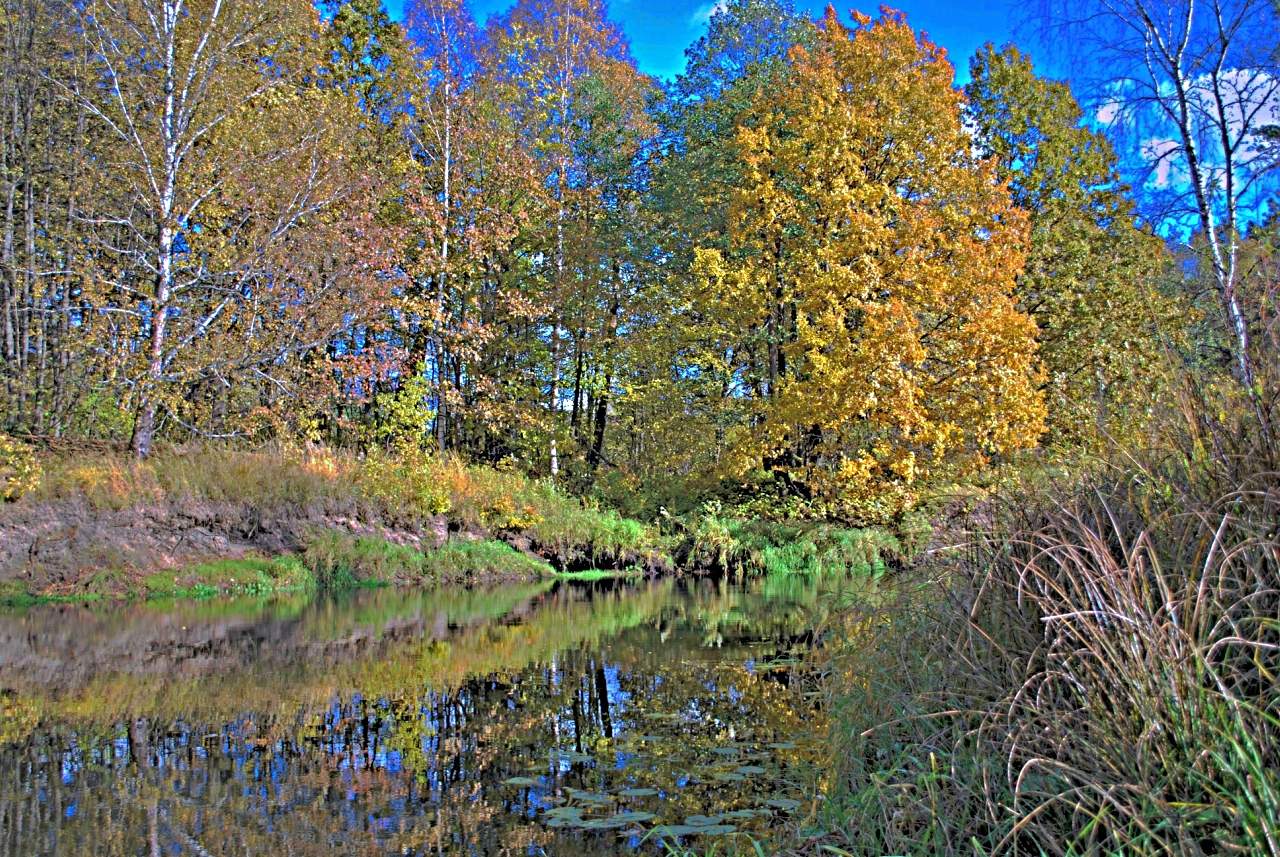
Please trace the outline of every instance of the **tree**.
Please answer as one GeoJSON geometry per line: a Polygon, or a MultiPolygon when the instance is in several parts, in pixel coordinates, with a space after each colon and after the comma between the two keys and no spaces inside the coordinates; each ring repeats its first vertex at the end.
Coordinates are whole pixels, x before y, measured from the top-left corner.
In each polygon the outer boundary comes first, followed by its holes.
{"type": "Polygon", "coordinates": [[[580,432],[582,381],[587,375],[587,331],[599,329],[596,311],[611,304],[599,290],[622,274],[621,262],[598,240],[606,220],[598,217],[600,202],[617,188],[617,168],[631,169],[629,157],[648,122],[643,109],[647,85],[635,67],[620,29],[608,18],[600,0],[523,0],[490,30],[488,66],[516,99],[508,107],[539,172],[539,184],[547,190],[549,224],[532,281],[543,287],[536,299],[545,309],[546,395],[548,419],[546,454],[551,478],[560,476],[565,402],[568,397],[571,437],[580,432]],[[602,161],[598,142],[612,133],[621,148],[602,161]],[[566,397],[566,367],[572,376],[573,395],[566,397]]]}
{"type": "Polygon", "coordinates": [[[670,506],[712,486],[710,472],[724,450],[726,431],[743,419],[743,400],[729,396],[731,380],[722,369],[727,353],[740,343],[733,330],[729,339],[718,337],[712,323],[698,313],[698,283],[689,274],[695,248],[726,248],[730,202],[745,179],[735,140],[737,126],[748,120],[753,104],[767,89],[787,87],[787,55],[792,46],[810,38],[813,29],[810,22],[781,0],[730,0],[712,12],[706,34],[686,51],[686,68],[651,108],[658,131],[645,167],[643,235],[645,292],[636,296],[627,328],[628,371],[625,395],[614,398],[620,434],[612,457],[625,471],[616,475],[620,493],[632,501],[636,484],[661,495],[655,501],[670,506]]]}
{"type": "Polygon", "coordinates": [[[0,4],[0,114],[6,118],[0,125],[0,354],[3,389],[0,423],[10,430],[57,434],[76,429],[76,413],[94,410],[85,403],[107,400],[98,388],[104,325],[83,311],[94,290],[98,261],[80,239],[85,201],[102,178],[98,171],[101,136],[88,126],[85,108],[73,96],[84,88],[84,56],[76,48],[67,4],[45,0],[3,0],[0,4]]]}
{"type": "Polygon", "coordinates": [[[989,43],[971,60],[966,115],[974,127],[983,156],[995,159],[1000,180],[1007,182],[1014,203],[1029,214],[1031,231],[1026,266],[1018,281],[1017,298],[1039,327],[1040,354],[1046,366],[1050,437],[1059,442],[1077,443],[1103,431],[1118,435],[1139,424],[1156,399],[1166,361],[1160,359],[1163,341],[1176,334],[1183,308],[1159,292],[1158,285],[1169,260],[1161,239],[1136,225],[1136,213],[1118,174],[1116,155],[1104,135],[1083,125],[1084,114],[1066,85],[1036,77],[1029,58],[1011,46],[998,51],[989,43]]]}
{"type": "MultiPolygon", "coordinates": [[[[479,37],[472,19],[457,0],[419,0],[407,7],[406,14],[424,62],[419,74],[423,85],[417,103],[416,121],[410,127],[418,160],[426,172],[414,198],[421,225],[426,227],[428,246],[423,246],[415,279],[418,291],[427,286],[432,305],[424,315],[430,318],[430,342],[434,381],[433,387],[435,440],[438,450],[444,452],[447,445],[447,359],[445,342],[451,321],[448,317],[451,246],[457,247],[459,224],[465,222],[455,204],[455,191],[468,154],[460,150],[460,145],[483,145],[482,141],[467,135],[467,93],[479,37]]],[[[417,349],[411,349],[411,358],[418,358],[417,349]]]]}
{"type": "Polygon", "coordinates": [[[1032,446],[1043,430],[1044,408],[1033,321],[1016,306],[1013,294],[1027,236],[1025,219],[997,178],[994,164],[974,158],[961,118],[961,98],[952,88],[953,71],[940,49],[916,35],[899,14],[886,12],[878,21],[859,15],[850,31],[829,8],[810,48],[795,48],[789,87],[761,93],[735,140],[746,180],[730,203],[728,248],[699,250],[693,270],[705,299],[700,313],[728,336],[737,330],[743,353],[761,347],[768,353],[763,375],[752,379],[741,356],[726,368],[737,384],[734,394],[754,401],[752,420],[734,431],[729,471],[741,474],[762,466],[811,503],[818,514],[885,520],[911,506],[918,483],[946,468],[960,471],[989,457],[1032,446]]]}
{"type": "Polygon", "coordinates": [[[1269,194],[1275,190],[1280,159],[1267,138],[1280,104],[1280,71],[1276,50],[1280,16],[1271,0],[1092,0],[1085,2],[1052,0],[1043,4],[1043,15],[1066,36],[1064,43],[1092,45],[1096,54],[1091,60],[1106,76],[1093,86],[1098,116],[1115,130],[1133,136],[1149,169],[1148,191],[1165,202],[1163,214],[1172,228],[1185,234],[1194,230],[1203,235],[1220,305],[1234,340],[1235,373],[1251,399],[1264,431],[1270,433],[1256,381],[1256,362],[1246,310],[1240,296],[1239,247],[1251,218],[1259,215],[1269,194]]]}
{"type": "Polygon", "coordinates": [[[304,0],[90,0],[79,7],[78,30],[96,64],[96,80],[77,97],[112,143],[107,157],[113,182],[94,213],[96,247],[117,259],[110,310],[136,320],[143,365],[129,377],[137,407],[131,447],[139,457],[149,454],[160,414],[176,420],[196,389],[234,390],[234,375],[259,377],[269,386],[286,386],[272,374],[302,352],[321,346],[343,320],[344,302],[361,305],[347,290],[371,268],[349,244],[369,232],[352,222],[339,229],[334,216],[360,185],[344,153],[359,145],[359,121],[353,94],[314,85],[319,64],[316,11],[304,0]],[[304,228],[311,241],[296,240],[304,228]]]}

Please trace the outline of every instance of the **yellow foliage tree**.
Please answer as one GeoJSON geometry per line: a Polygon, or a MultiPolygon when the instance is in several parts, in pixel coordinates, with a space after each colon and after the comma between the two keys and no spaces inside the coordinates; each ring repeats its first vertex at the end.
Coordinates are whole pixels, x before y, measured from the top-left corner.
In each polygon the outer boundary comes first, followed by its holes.
{"type": "Polygon", "coordinates": [[[883,521],[910,508],[924,478],[971,468],[996,455],[1032,446],[1043,432],[1045,416],[1034,323],[1012,297],[1027,245],[1027,217],[1014,206],[990,163],[976,158],[961,119],[961,96],[952,88],[953,69],[940,48],[917,36],[899,13],[887,11],[876,21],[860,14],[848,29],[829,8],[810,45],[792,51],[792,86],[760,94],[736,138],[746,178],[731,199],[727,241],[718,249],[699,250],[692,268],[700,293],[698,311],[720,332],[737,337],[727,370],[737,385],[732,394],[753,400],[753,417],[733,438],[729,467],[736,476],[763,467],[814,505],[814,513],[883,521]]]}

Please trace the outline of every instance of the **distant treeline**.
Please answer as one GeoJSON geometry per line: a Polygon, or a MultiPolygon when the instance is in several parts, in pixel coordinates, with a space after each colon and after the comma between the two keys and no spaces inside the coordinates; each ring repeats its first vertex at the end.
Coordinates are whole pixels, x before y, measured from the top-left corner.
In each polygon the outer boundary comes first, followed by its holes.
{"type": "Polygon", "coordinates": [[[727,490],[782,515],[885,521],[901,516],[931,486],[1041,445],[1072,446],[1138,433],[1188,369],[1201,389],[1236,378],[1257,399],[1257,358],[1247,333],[1268,312],[1275,231],[1219,218],[1220,202],[1205,200],[1192,248],[1176,253],[1137,216],[1107,138],[1094,131],[1065,85],[1037,78],[1026,54],[987,46],[971,61],[971,84],[958,91],[948,57],[896,13],[810,21],[780,0],[733,0],[715,13],[677,80],[664,85],[639,72],[602,0],[522,0],[481,27],[458,0],[409,0],[404,25],[367,0],[0,0],[0,432],[126,441],[143,457],[157,440],[288,438],[358,446],[411,444],[517,466],[649,511],[727,490]]]}

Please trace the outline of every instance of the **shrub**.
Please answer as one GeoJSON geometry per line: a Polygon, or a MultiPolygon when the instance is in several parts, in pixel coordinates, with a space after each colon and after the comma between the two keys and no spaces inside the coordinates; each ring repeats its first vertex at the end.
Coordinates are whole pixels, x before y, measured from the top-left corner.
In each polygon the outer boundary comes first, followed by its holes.
{"type": "Polygon", "coordinates": [[[31,447],[9,436],[0,434],[0,501],[9,502],[14,501],[33,490],[40,481],[40,465],[31,447]]]}
{"type": "Polygon", "coordinates": [[[898,540],[886,530],[875,528],[846,528],[833,525],[785,523],[724,517],[720,505],[713,502],[704,506],[683,535],[678,551],[685,564],[740,576],[765,575],[842,575],[878,572],[888,563],[904,559],[904,553],[898,540]]]}

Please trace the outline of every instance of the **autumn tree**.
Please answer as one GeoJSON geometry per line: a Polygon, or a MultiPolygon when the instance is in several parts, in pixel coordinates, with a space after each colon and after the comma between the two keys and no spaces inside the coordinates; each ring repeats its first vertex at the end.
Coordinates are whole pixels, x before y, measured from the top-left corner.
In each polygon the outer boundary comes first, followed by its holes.
{"type": "Polygon", "coordinates": [[[1018,281],[1017,298],[1022,309],[1033,317],[1039,329],[1040,353],[1045,366],[1050,436],[1056,442],[1077,443],[1102,432],[1118,436],[1143,423],[1168,376],[1168,346],[1180,340],[1184,308],[1158,288],[1170,261],[1162,240],[1137,223],[1137,214],[1118,173],[1117,158],[1108,139],[1084,124],[1084,114],[1066,85],[1036,77],[1030,58],[1012,46],[999,50],[988,44],[971,60],[966,112],[984,156],[995,159],[998,177],[1008,185],[1014,203],[1028,213],[1031,228],[1027,264],[1018,281]]]}
{"type": "Polygon", "coordinates": [[[609,232],[617,239],[617,215],[633,209],[624,188],[649,122],[644,109],[648,84],[636,69],[621,32],[597,0],[562,1],[524,0],[492,28],[488,38],[489,64],[495,78],[515,100],[508,106],[547,193],[547,223],[528,284],[541,287],[525,292],[543,307],[541,347],[545,349],[546,453],[548,472],[554,478],[560,474],[565,440],[583,445],[584,386],[597,356],[591,342],[608,343],[622,307],[614,308],[614,299],[626,289],[629,263],[618,250],[626,246],[604,238],[609,232]]]}
{"type": "Polygon", "coordinates": [[[1100,69],[1087,84],[1098,117],[1113,133],[1127,140],[1143,172],[1143,195],[1170,235],[1181,239],[1197,232],[1205,252],[1205,268],[1211,271],[1221,313],[1231,334],[1234,373],[1251,402],[1266,435],[1272,434],[1257,382],[1257,363],[1268,356],[1253,347],[1249,311],[1241,299],[1240,249],[1250,223],[1259,219],[1280,184],[1280,162],[1274,146],[1276,112],[1280,109],[1280,54],[1277,50],[1280,16],[1272,0],[1158,0],[1070,0],[1045,0],[1038,6],[1055,43],[1089,54],[1082,67],[1100,69]]]}
{"type": "Polygon", "coordinates": [[[1015,305],[1015,280],[1023,265],[1028,226],[997,177],[994,163],[976,158],[961,118],[962,97],[952,87],[953,71],[941,49],[916,35],[899,14],[886,12],[876,21],[860,14],[848,29],[830,8],[808,46],[793,50],[790,86],[760,94],[735,139],[746,180],[730,202],[727,248],[699,250],[692,270],[704,296],[699,313],[727,336],[736,331],[742,345],[725,368],[736,383],[731,395],[752,400],[751,419],[735,429],[725,471],[740,476],[762,466],[819,514],[884,520],[910,507],[920,482],[948,469],[953,472],[1036,443],[1045,418],[1033,321],[1015,305]],[[762,374],[747,374],[752,351],[764,357],[762,374]]]}
{"type": "Polygon", "coordinates": [[[85,54],[75,42],[70,5],[49,0],[5,0],[0,3],[0,153],[0,385],[0,426],[9,430],[54,435],[107,428],[98,419],[114,412],[113,397],[104,387],[103,337],[110,337],[110,321],[83,311],[93,298],[100,259],[82,239],[86,201],[100,180],[101,133],[89,125],[85,108],[75,97],[87,86],[85,54]]]}
{"type": "Polygon", "coordinates": [[[93,213],[96,246],[115,258],[111,306],[99,308],[134,319],[140,365],[126,370],[136,411],[132,447],[140,457],[149,453],[160,416],[196,431],[182,411],[207,394],[214,410],[229,404],[215,393],[242,394],[237,382],[260,382],[261,404],[290,388],[285,376],[302,353],[323,346],[349,309],[362,303],[350,290],[360,281],[368,285],[372,268],[349,245],[366,234],[354,207],[346,209],[356,220],[341,223],[344,203],[354,203],[362,178],[349,169],[348,147],[360,145],[354,94],[316,85],[319,18],[310,3],[229,0],[93,0],[78,6],[77,30],[95,63],[95,80],[78,98],[110,140],[110,186],[93,213]]]}
{"type": "Polygon", "coordinates": [[[699,284],[688,275],[695,248],[726,247],[729,203],[743,181],[744,167],[736,152],[735,132],[764,90],[786,86],[788,50],[811,36],[811,23],[782,0],[734,0],[717,6],[708,20],[707,32],[686,51],[686,67],[651,107],[657,131],[645,164],[644,206],[637,233],[650,249],[643,269],[648,288],[636,297],[627,327],[628,371],[624,395],[615,398],[618,431],[610,454],[619,471],[610,474],[616,495],[632,503],[641,492],[656,504],[678,506],[715,485],[710,471],[725,449],[725,433],[743,418],[743,400],[729,396],[732,379],[719,369],[739,339],[720,339],[697,310],[699,284]]]}

